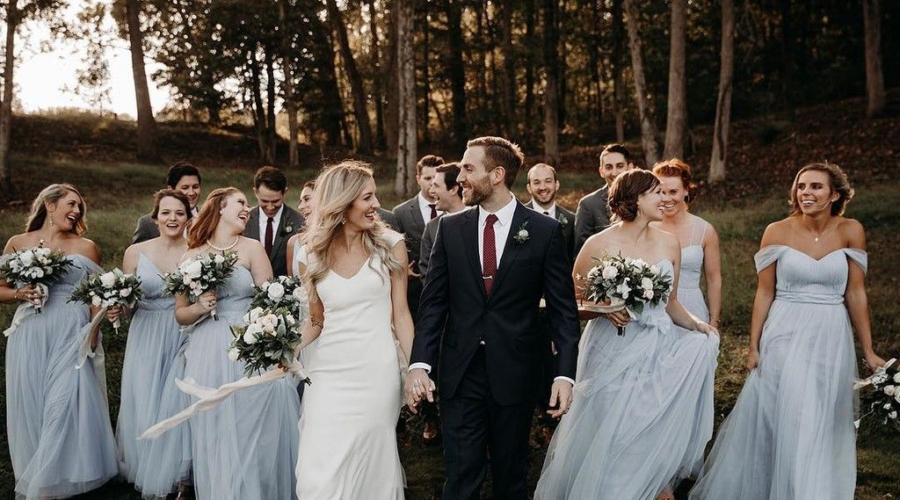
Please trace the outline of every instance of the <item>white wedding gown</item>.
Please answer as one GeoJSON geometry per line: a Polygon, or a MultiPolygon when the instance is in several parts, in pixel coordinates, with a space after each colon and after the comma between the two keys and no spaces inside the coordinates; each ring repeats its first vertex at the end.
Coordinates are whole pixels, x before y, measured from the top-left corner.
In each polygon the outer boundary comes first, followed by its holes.
{"type": "MultiPolygon", "coordinates": [[[[316,290],[324,306],[324,327],[306,366],[312,384],[305,388],[302,418],[300,422],[300,445],[297,469],[297,495],[299,500],[381,500],[404,499],[404,479],[398,453],[395,428],[402,402],[401,373],[397,350],[392,331],[392,314],[390,277],[378,257],[373,254],[353,277],[345,278],[331,271],[318,284],[316,290]]],[[[391,245],[403,239],[401,235],[391,232],[391,245]]],[[[299,260],[306,263],[308,258],[303,248],[299,260]]]]}

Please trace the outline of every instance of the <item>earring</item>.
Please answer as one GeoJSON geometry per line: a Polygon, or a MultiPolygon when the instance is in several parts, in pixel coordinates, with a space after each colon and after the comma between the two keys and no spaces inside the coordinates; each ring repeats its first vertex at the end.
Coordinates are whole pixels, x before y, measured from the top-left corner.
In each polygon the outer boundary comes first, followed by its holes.
{"type": "Polygon", "coordinates": [[[346,220],[343,216],[340,223],[341,225],[345,225],[346,224],[346,220]]]}
{"type": "Polygon", "coordinates": [[[49,212],[48,210],[47,217],[49,220],[49,224],[52,228],[55,224],[52,218],[53,214],[53,212],[49,212]]]}

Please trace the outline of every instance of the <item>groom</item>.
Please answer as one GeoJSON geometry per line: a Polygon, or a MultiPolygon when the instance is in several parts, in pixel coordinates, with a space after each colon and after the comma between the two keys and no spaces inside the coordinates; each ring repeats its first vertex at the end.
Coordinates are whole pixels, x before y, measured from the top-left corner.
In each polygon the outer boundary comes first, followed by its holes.
{"type": "Polygon", "coordinates": [[[463,186],[465,204],[477,208],[442,217],[437,231],[421,300],[409,374],[405,390],[413,412],[422,399],[434,400],[434,385],[427,375],[440,359],[441,415],[443,425],[446,478],[442,500],[477,500],[486,474],[488,448],[492,472],[494,499],[525,500],[529,433],[541,372],[545,341],[541,338],[538,322],[539,300],[545,296],[552,338],[559,352],[559,375],[553,385],[550,404],[552,416],[559,417],[569,409],[575,375],[579,327],[570,262],[559,222],[527,209],[517,201],[510,190],[524,159],[518,146],[498,137],[483,137],[470,141],[460,164],[459,184],[463,186]]]}

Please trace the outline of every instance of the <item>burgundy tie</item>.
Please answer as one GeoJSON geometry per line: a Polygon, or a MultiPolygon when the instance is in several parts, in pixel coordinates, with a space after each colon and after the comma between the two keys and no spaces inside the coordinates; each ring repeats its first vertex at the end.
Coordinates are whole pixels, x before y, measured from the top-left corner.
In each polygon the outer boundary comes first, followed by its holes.
{"type": "Polygon", "coordinates": [[[268,255],[271,255],[272,248],[273,242],[273,217],[268,217],[266,228],[265,237],[265,249],[268,255]]]}
{"type": "Polygon", "coordinates": [[[496,275],[497,267],[497,262],[494,225],[498,219],[496,215],[491,214],[487,216],[483,239],[483,277],[486,294],[490,296],[494,279],[496,275]]]}
{"type": "Polygon", "coordinates": [[[436,204],[428,204],[428,207],[429,205],[431,211],[430,214],[430,219],[433,219],[437,217],[436,204]]]}

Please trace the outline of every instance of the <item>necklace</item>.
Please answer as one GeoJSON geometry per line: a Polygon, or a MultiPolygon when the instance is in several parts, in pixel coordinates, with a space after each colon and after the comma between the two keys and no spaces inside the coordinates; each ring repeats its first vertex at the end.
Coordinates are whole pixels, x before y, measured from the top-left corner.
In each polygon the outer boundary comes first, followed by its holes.
{"type": "Polygon", "coordinates": [[[211,248],[215,250],[223,253],[232,249],[239,243],[240,236],[236,236],[236,237],[233,243],[223,248],[217,246],[213,244],[211,240],[207,240],[207,245],[211,248]]]}
{"type": "Polygon", "coordinates": [[[819,240],[824,234],[830,230],[830,227],[827,227],[817,234],[812,231],[812,230],[805,226],[804,227],[814,238],[814,242],[819,242],[819,240]]]}

